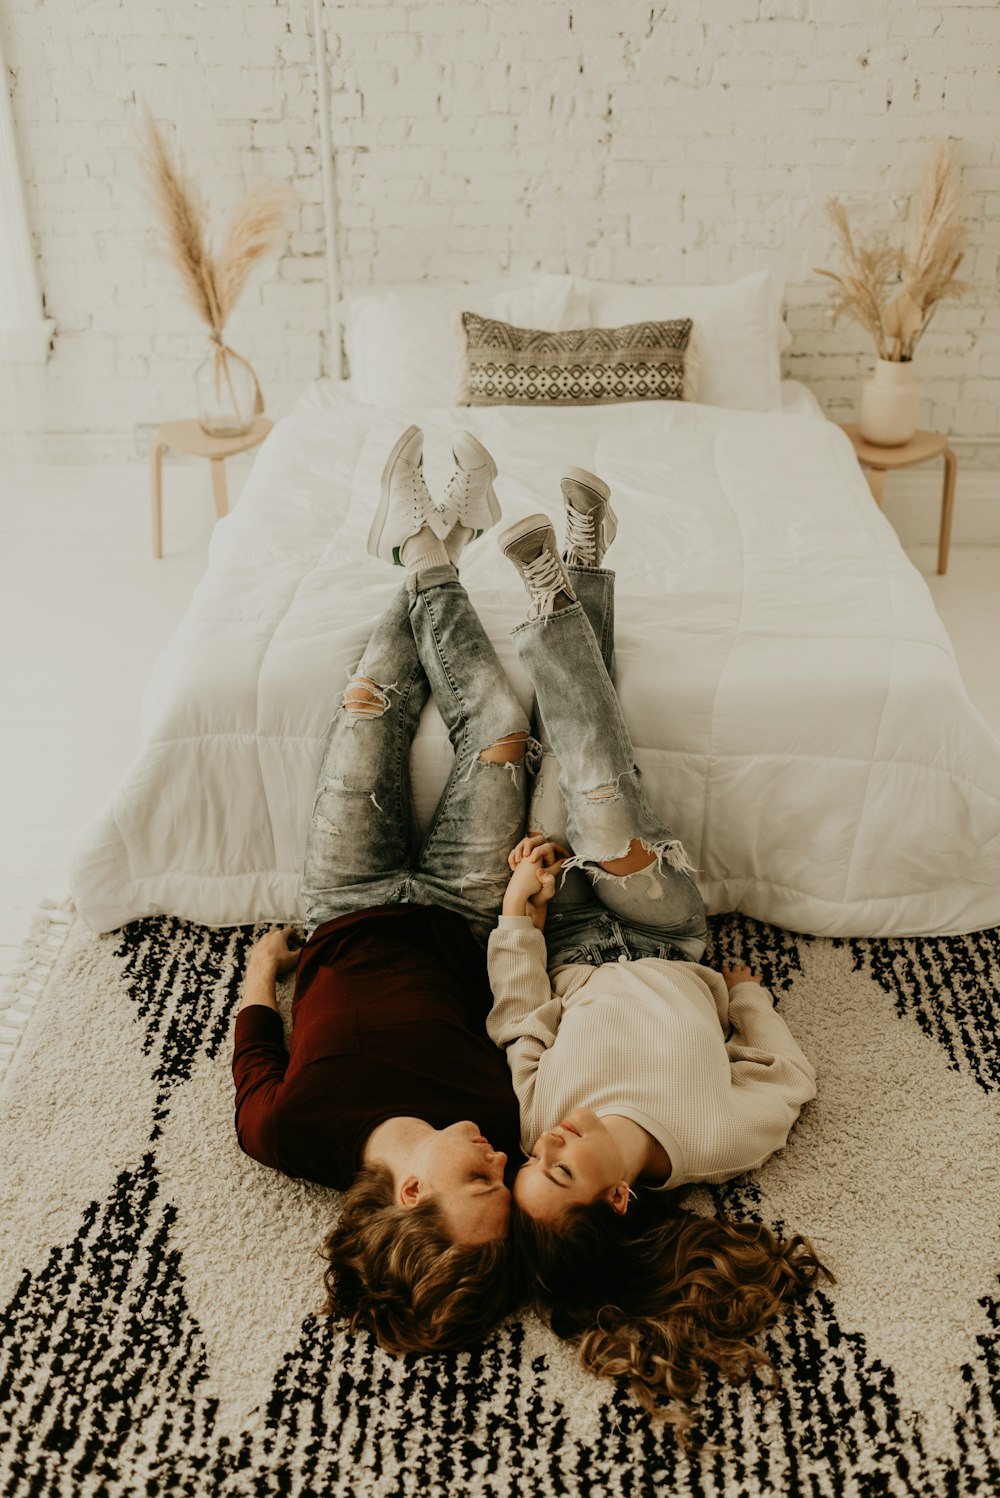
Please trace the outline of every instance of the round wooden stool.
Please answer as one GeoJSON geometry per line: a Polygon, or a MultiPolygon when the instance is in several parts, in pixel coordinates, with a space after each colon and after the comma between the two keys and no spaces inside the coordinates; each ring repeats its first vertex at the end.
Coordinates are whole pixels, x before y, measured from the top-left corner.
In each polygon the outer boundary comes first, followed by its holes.
{"type": "Polygon", "coordinates": [[[155,558],[162,558],[162,456],[167,447],[184,453],[208,459],[210,463],[212,486],[217,514],[220,518],[228,514],[228,502],[224,463],[225,459],[253,448],[261,443],[274,425],[265,415],[257,415],[247,433],[234,437],[219,437],[210,435],[203,430],[197,420],[187,419],[166,422],[158,428],[150,442],[150,458],[152,505],[153,549],[155,558]]]}
{"type": "Polygon", "coordinates": [[[924,429],[917,430],[908,442],[890,447],[874,445],[861,438],[857,423],[841,424],[841,428],[851,440],[859,461],[869,470],[867,476],[873,497],[881,509],[886,471],[919,464],[940,456],[944,458],[944,472],[937,572],[944,575],[947,567],[957,465],[957,460],[949,445],[949,436],[924,429]]]}

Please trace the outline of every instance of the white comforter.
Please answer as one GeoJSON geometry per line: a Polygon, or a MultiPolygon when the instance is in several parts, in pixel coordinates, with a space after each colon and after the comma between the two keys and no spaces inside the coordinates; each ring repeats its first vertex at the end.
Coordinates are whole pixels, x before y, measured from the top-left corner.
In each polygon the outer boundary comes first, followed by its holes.
{"type": "MultiPolygon", "coordinates": [[[[302,917],[299,877],[315,780],[335,699],[402,575],[364,552],[384,456],[403,426],[416,419],[426,429],[425,472],[439,493],[450,469],[449,433],[465,425],[496,455],[505,523],[543,507],[562,522],[558,478],[566,462],[595,470],[611,484],[621,527],[608,561],[618,573],[618,686],[650,797],[685,843],[710,913],[731,909],[802,932],[848,935],[961,932],[1000,922],[1000,745],[966,698],[950,644],[922,580],[873,502],[848,440],[835,425],[803,415],[745,413],[676,402],[550,412],[502,409],[392,413],[356,404],[346,387],[313,385],[266,440],[237,508],[214,531],[207,574],[149,682],[143,710],[144,749],[76,846],[72,872],[74,899],[91,927],[102,932],[146,914],[170,913],[216,926],[302,917]]],[[[468,551],[462,576],[526,708],[531,691],[507,636],[526,606],[520,583],[488,535],[468,551]]],[[[417,813],[426,820],[446,776],[452,751],[432,705],[422,721],[412,760],[417,813]]]]}

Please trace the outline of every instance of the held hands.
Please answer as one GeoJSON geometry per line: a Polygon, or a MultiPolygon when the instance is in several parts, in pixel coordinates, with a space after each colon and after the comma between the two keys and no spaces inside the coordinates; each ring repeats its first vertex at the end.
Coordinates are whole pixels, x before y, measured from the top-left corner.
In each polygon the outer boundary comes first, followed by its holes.
{"type": "Polygon", "coordinates": [[[720,970],[729,991],[739,984],[745,982],[762,983],[762,977],[753,973],[749,967],[740,965],[732,967],[724,967],[720,970]]]}
{"type": "Polygon", "coordinates": [[[503,915],[529,915],[538,931],[544,928],[547,904],[555,892],[556,878],[571,851],[549,840],[540,833],[524,837],[512,850],[508,857],[508,863],[513,872],[503,902],[503,915]]]}

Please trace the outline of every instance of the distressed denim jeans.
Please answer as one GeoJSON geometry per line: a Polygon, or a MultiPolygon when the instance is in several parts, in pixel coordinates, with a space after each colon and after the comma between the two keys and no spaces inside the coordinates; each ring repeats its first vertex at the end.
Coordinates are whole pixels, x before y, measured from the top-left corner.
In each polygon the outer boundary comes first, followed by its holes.
{"type": "Polygon", "coordinates": [[[574,851],[547,912],[546,937],[550,967],[566,961],[593,962],[648,955],[699,960],[704,953],[707,928],[702,898],[688,872],[690,865],[678,839],[648,805],[614,684],[614,573],[603,569],[569,568],[578,603],[523,624],[512,633],[519,655],[533,682],[536,699],[536,732],[543,745],[527,825],[569,846],[574,851]],[[626,855],[634,838],[657,856],[647,868],[625,876],[610,875],[599,864],[626,855]]]}
{"type": "Polygon", "coordinates": [[[526,738],[523,761],[505,764],[480,760],[480,752],[530,726],[454,567],[444,565],[420,573],[405,585],[375,628],[345,696],[360,677],[376,685],[363,712],[342,702],[329,729],[306,846],[303,883],[308,932],[336,916],[385,904],[404,902],[441,905],[462,915],[484,947],[495,924],[509,876],[508,854],[523,832],[529,772],[537,745],[526,738]],[[411,801],[409,754],[422,710],[431,692],[446,725],[455,754],[454,764],[425,836],[417,832],[411,801]]]}

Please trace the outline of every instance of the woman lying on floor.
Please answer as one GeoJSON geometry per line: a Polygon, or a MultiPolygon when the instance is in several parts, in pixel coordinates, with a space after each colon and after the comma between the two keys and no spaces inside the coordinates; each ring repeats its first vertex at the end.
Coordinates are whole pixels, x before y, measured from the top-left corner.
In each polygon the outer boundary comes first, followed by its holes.
{"type": "Polygon", "coordinates": [[[267,1166],[344,1191],[339,1220],[326,1241],[328,1310],[371,1332],[392,1353],[464,1346],[479,1340],[511,1306],[510,1193],[503,1179],[507,1156],[517,1150],[517,1106],[506,1063],[484,1031],[491,1000],[484,953],[507,884],[509,844],[524,829],[529,725],[456,572],[462,547],[499,517],[491,456],[467,433],[455,442],[456,469],[441,509],[434,506],[422,475],[422,434],[413,426],[400,438],[387,462],[368,550],[407,567],[408,581],[375,628],[328,735],[307,841],[303,886],[308,936],[301,952],[289,950],[287,932],[270,932],[252,950],[235,1036],[236,1129],[242,1150],[267,1166]],[[430,692],[449,730],[456,760],[426,835],[418,846],[413,839],[408,765],[411,743],[430,692]],[[276,977],[297,965],[289,1053],[275,1002],[276,977]]]}
{"type": "Polygon", "coordinates": [[[536,515],[506,530],[499,543],[523,576],[533,607],[513,638],[535,686],[538,736],[552,751],[543,753],[528,823],[537,833],[514,848],[502,916],[489,944],[489,975],[495,998],[488,1033],[506,1052],[520,1105],[522,1141],[529,1156],[514,1184],[514,1234],[539,1306],[559,1336],[579,1341],[583,1363],[595,1373],[625,1376],[644,1407],[677,1400],[668,1415],[681,1432],[692,1422],[686,1408],[708,1366],[735,1382],[769,1359],[751,1340],[825,1271],[807,1240],[796,1234],[783,1243],[763,1225],[706,1219],[677,1207],[674,1189],[694,1181],[718,1182],[755,1168],[784,1144],[802,1105],[815,1095],[815,1074],[756,976],[743,966],[719,973],[701,965],[707,931],[704,907],[681,846],[647,804],[614,685],[614,575],[600,566],[618,525],[604,483],[580,470],[568,470],[563,483],[568,545],[561,557],[547,516],[536,515]]]}

